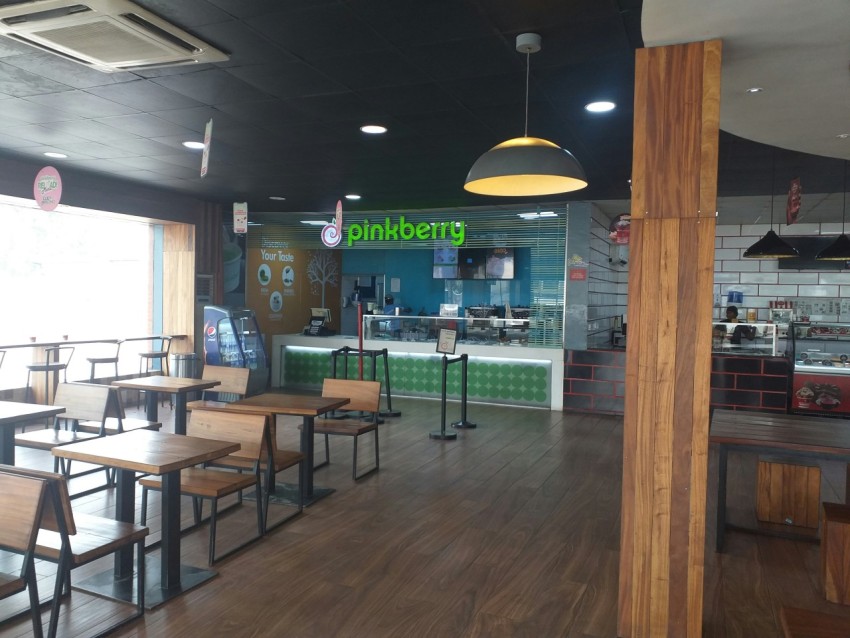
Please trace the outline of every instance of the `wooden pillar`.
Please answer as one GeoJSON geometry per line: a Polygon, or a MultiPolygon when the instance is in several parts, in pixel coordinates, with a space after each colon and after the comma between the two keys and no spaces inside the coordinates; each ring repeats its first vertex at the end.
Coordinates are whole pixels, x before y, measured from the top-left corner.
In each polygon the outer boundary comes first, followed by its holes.
{"type": "Polygon", "coordinates": [[[630,335],[627,343],[618,635],[625,638],[701,637],[702,615],[711,335],[718,143],[721,42],[712,41],[637,50],[636,65],[628,317],[630,335]]]}
{"type": "Polygon", "coordinates": [[[163,332],[167,334],[180,334],[187,335],[186,339],[172,342],[171,351],[175,353],[193,352],[194,348],[195,278],[195,227],[190,224],[173,223],[164,225],[163,268],[163,332]]]}

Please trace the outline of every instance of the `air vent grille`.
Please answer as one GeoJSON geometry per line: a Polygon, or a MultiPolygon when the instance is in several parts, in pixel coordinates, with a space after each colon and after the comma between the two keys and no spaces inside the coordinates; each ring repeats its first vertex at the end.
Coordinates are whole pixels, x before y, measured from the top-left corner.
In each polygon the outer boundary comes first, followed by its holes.
{"type": "Polygon", "coordinates": [[[62,48],[79,52],[83,56],[97,59],[108,64],[126,64],[130,61],[158,58],[171,52],[168,48],[152,40],[139,37],[112,23],[101,21],[72,27],[39,31],[34,34],[62,48]]]}

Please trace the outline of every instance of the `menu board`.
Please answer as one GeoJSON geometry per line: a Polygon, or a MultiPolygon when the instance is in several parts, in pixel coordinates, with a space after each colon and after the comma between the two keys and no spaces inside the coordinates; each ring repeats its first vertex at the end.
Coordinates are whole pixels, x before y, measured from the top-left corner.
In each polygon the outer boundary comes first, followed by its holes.
{"type": "Polygon", "coordinates": [[[804,298],[795,298],[791,299],[796,317],[829,315],[834,316],[843,315],[845,319],[850,320],[850,299],[830,298],[815,298],[808,297],[804,298]]]}

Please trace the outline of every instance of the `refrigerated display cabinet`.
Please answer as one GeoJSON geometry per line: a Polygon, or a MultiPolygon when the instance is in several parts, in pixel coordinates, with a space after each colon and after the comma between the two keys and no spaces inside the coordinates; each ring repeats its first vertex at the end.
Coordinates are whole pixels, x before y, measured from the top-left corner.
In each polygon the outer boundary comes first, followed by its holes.
{"type": "Polygon", "coordinates": [[[204,306],[204,364],[249,368],[248,395],[260,394],[267,389],[269,378],[269,366],[264,344],[255,313],[251,309],[220,306],[204,306]]]}

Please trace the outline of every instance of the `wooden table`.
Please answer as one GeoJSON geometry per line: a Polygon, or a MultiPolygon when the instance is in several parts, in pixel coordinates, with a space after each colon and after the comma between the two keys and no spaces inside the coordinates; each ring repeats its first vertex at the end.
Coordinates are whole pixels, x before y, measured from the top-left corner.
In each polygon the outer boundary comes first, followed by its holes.
{"type": "MultiPolygon", "coordinates": [[[[240,449],[240,444],[149,430],[137,430],[53,448],[53,454],[63,458],[112,467],[119,469],[116,499],[116,520],[133,522],[135,513],[135,472],[162,475],[162,526],[161,563],[158,579],[155,569],[147,571],[147,584],[145,594],[145,607],[152,608],[207,580],[216,574],[210,570],[180,565],[180,469],[225,456],[240,449]]],[[[107,596],[132,601],[133,567],[132,547],[116,555],[115,572],[100,574],[78,584],[82,588],[107,596]]]]}
{"type": "MultiPolygon", "coordinates": [[[[722,552],[725,529],[743,529],[747,531],[761,531],[729,525],[726,520],[727,478],[727,457],[730,449],[757,454],[781,454],[788,457],[835,460],[850,463],[850,426],[843,420],[795,415],[723,410],[714,410],[710,427],[709,442],[718,445],[718,487],[716,533],[716,550],[722,552]]],[[[791,534],[780,534],[792,538],[812,538],[791,534]]],[[[845,494],[846,501],[850,491],[845,494]]]]}
{"type": "Polygon", "coordinates": [[[65,407],[5,401],[0,401],[0,428],[3,432],[0,436],[0,464],[15,465],[15,427],[31,420],[46,418],[65,412],[65,407]]]}
{"type": "Polygon", "coordinates": [[[141,390],[146,392],[146,420],[151,421],[158,421],[158,411],[159,393],[176,394],[174,427],[175,433],[186,435],[186,409],[188,393],[208,389],[221,384],[217,381],[157,375],[116,381],[111,384],[121,388],[141,390]]]}
{"type": "Polygon", "coordinates": [[[273,418],[279,415],[301,416],[303,420],[300,441],[300,450],[306,458],[301,467],[301,484],[304,490],[304,505],[308,506],[334,491],[333,489],[315,487],[313,483],[314,418],[341,407],[350,402],[348,398],[340,398],[270,393],[266,393],[222,405],[222,409],[265,414],[273,418]]]}

